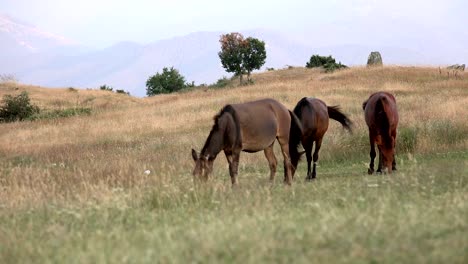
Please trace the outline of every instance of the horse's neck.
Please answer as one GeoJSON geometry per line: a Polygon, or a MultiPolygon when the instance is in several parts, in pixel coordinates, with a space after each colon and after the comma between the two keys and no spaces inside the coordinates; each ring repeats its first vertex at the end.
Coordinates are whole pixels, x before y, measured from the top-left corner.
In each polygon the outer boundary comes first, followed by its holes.
{"type": "Polygon", "coordinates": [[[215,130],[217,131],[211,131],[204,148],[203,147],[202,155],[216,156],[224,147],[223,136],[222,134],[223,132],[219,130],[215,130]]]}
{"type": "Polygon", "coordinates": [[[216,121],[218,124],[214,126],[206,142],[202,152],[203,155],[216,156],[219,152],[225,148],[225,143],[226,124],[225,117],[221,117],[216,121]]]}

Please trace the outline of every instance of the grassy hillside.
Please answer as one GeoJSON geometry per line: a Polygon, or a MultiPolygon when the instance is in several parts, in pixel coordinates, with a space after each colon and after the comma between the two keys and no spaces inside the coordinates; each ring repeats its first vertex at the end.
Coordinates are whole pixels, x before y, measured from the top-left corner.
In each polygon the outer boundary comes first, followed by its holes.
{"type": "MultiPolygon", "coordinates": [[[[8,84],[0,85],[0,96],[28,91],[33,102],[46,109],[89,107],[92,115],[0,125],[0,263],[49,262],[83,263],[110,262],[265,262],[328,263],[332,262],[417,263],[467,263],[468,254],[468,73],[451,78],[432,68],[385,67],[381,68],[354,68],[330,74],[302,68],[269,72],[254,75],[256,85],[221,89],[198,90],[149,98],[136,98],[104,91],[54,89],[8,84]],[[212,125],[212,118],[224,105],[267,97],[275,98],[291,109],[304,96],[319,97],[329,105],[340,105],[356,125],[351,136],[333,121],[325,137],[320,154],[317,181],[305,183],[306,163],[301,162],[292,187],[282,185],[282,167],[273,186],[268,181],[268,165],[263,153],[241,154],[238,189],[231,189],[226,160],[221,153],[217,159],[211,181],[200,186],[193,184],[191,174],[193,165],[190,148],[201,149],[212,125]],[[389,91],[396,96],[400,114],[397,142],[398,174],[367,176],[369,145],[361,104],[371,93],[380,90],[389,91]]],[[[277,159],[282,162],[278,146],[276,146],[277,159]]]]}

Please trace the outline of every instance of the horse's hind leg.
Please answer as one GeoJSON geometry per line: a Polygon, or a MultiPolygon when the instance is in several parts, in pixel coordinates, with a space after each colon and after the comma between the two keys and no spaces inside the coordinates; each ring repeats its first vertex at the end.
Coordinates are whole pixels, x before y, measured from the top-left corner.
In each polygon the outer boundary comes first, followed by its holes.
{"type": "Polygon", "coordinates": [[[284,177],[285,175],[284,181],[286,184],[291,185],[292,181],[292,164],[290,160],[289,151],[289,144],[287,139],[285,140],[281,140],[281,138],[279,136],[278,141],[279,141],[284,160],[284,177]]]}
{"type": "Polygon", "coordinates": [[[370,158],[371,158],[369,167],[368,172],[368,174],[373,174],[374,172],[374,162],[376,155],[374,140],[374,137],[371,132],[369,136],[370,140],[370,158]]]}
{"type": "Polygon", "coordinates": [[[274,181],[277,165],[277,160],[274,153],[273,148],[274,144],[270,145],[272,146],[267,147],[264,151],[265,156],[267,159],[269,164],[270,172],[270,181],[272,182],[274,181]]]}
{"type": "Polygon", "coordinates": [[[316,164],[318,160],[319,156],[319,151],[321,147],[322,141],[322,137],[315,142],[315,147],[313,157],[313,166],[312,179],[315,179],[316,177],[316,164]]]}
{"type": "Polygon", "coordinates": [[[379,160],[377,172],[380,173],[382,172],[383,162],[383,154],[380,147],[378,145],[379,156],[379,160]]]}
{"type": "MultiPolygon", "coordinates": [[[[396,165],[395,153],[394,155],[393,153],[392,169],[392,171],[396,171],[397,170],[396,165]]],[[[396,129],[393,133],[392,131],[392,135],[394,144],[393,147],[395,151],[396,143],[396,129]]]]}
{"type": "Polygon", "coordinates": [[[311,161],[312,163],[312,153],[313,141],[309,140],[311,141],[306,142],[303,146],[306,154],[307,162],[308,169],[307,172],[306,180],[311,180],[312,178],[311,161]]]}

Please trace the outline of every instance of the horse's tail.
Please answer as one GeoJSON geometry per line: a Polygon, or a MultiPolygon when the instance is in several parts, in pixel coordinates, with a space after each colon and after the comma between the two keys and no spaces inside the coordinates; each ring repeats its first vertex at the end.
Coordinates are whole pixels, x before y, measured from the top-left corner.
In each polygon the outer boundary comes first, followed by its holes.
{"type": "Polygon", "coordinates": [[[289,138],[289,151],[291,162],[294,167],[297,167],[301,154],[299,153],[298,148],[301,141],[302,135],[302,127],[301,122],[297,116],[293,112],[289,111],[289,113],[291,117],[291,122],[289,138]]]}
{"type": "Polygon", "coordinates": [[[328,106],[328,112],[329,118],[333,119],[337,121],[342,124],[342,126],[350,132],[352,132],[352,123],[350,119],[343,113],[340,110],[339,106],[328,106]]]}
{"type": "Polygon", "coordinates": [[[384,141],[384,144],[388,146],[389,148],[391,144],[390,131],[390,123],[386,109],[385,105],[388,105],[389,102],[387,97],[383,96],[377,100],[375,108],[376,117],[378,117],[376,119],[378,123],[378,129],[379,129],[384,141]]]}
{"type": "Polygon", "coordinates": [[[388,104],[387,99],[384,95],[377,100],[375,108],[375,112],[378,117],[377,120],[381,121],[380,122],[380,126],[379,126],[382,130],[383,131],[388,131],[389,129],[389,122],[387,114],[385,108],[385,104],[388,104]]]}

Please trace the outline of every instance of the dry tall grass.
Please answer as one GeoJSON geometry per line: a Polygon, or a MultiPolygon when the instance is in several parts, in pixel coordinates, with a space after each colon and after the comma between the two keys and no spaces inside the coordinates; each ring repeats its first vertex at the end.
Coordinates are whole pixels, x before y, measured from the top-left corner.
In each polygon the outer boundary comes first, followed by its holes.
{"type": "MultiPolygon", "coordinates": [[[[329,105],[341,105],[344,112],[349,114],[355,125],[355,132],[352,137],[343,132],[337,123],[333,122],[326,136],[321,155],[322,162],[344,153],[355,153],[354,148],[361,150],[363,169],[368,160],[367,133],[360,104],[373,92],[383,90],[396,94],[400,114],[400,135],[409,137],[412,153],[425,153],[467,150],[468,74],[456,79],[439,75],[438,69],[428,68],[387,67],[383,68],[355,68],[330,74],[323,74],[319,71],[300,68],[263,73],[255,76],[256,84],[251,86],[214,90],[197,90],[189,92],[141,99],[103,91],[89,90],[49,89],[27,86],[0,86],[0,96],[28,91],[33,102],[44,108],[71,107],[75,105],[91,107],[94,111],[93,116],[77,117],[59,120],[5,124],[0,125],[1,184],[0,203],[8,207],[34,203],[61,202],[74,198],[85,201],[110,192],[116,187],[123,187],[137,190],[159,184],[164,184],[170,178],[188,178],[193,165],[190,156],[190,148],[200,149],[212,125],[212,118],[225,104],[242,102],[267,97],[275,98],[291,109],[304,96],[319,97],[329,105]],[[444,140],[437,137],[451,137],[450,133],[455,133],[453,140],[444,140]],[[142,173],[147,169],[153,172],[147,176],[142,173]],[[99,195],[90,190],[98,188],[99,195]]],[[[267,165],[262,154],[241,155],[240,182],[244,180],[242,169],[258,163],[267,165]]],[[[220,157],[215,165],[217,173],[226,169],[226,162],[220,157]]]]}
{"type": "MultiPolygon", "coordinates": [[[[33,102],[42,108],[53,109],[79,106],[92,107],[92,115],[52,120],[0,124],[0,216],[4,219],[19,212],[52,206],[59,208],[57,218],[68,208],[115,208],[129,210],[145,219],[147,207],[139,208],[140,203],[148,204],[158,217],[167,232],[159,230],[161,236],[149,240],[168,249],[167,253],[175,252],[179,245],[186,249],[180,260],[193,253],[187,244],[171,244],[173,231],[196,241],[211,222],[208,233],[215,236],[207,239],[206,255],[219,241],[216,237],[249,244],[256,242],[246,237],[234,238],[235,233],[229,233],[224,237],[215,231],[228,229],[213,210],[205,216],[195,213],[199,208],[220,208],[229,223],[236,226],[236,219],[229,210],[240,210],[247,215],[256,211],[259,217],[252,220],[245,216],[240,220],[250,230],[264,230],[273,238],[278,234],[262,221],[269,219],[278,225],[282,222],[281,210],[293,210],[298,216],[304,216],[301,210],[304,206],[316,212],[322,224],[338,219],[350,222],[354,212],[359,212],[359,204],[351,203],[355,210],[340,205],[342,191],[353,197],[352,186],[357,185],[356,179],[366,176],[369,151],[366,126],[363,118],[362,103],[373,92],[383,90],[393,93],[396,97],[400,114],[397,157],[402,173],[414,173],[419,176],[387,182],[396,188],[402,182],[413,184],[424,177],[406,164],[416,164],[416,157],[430,157],[455,153],[466,156],[468,139],[468,73],[461,74],[456,78],[440,75],[437,68],[386,67],[382,68],[356,68],[325,74],[319,71],[300,68],[268,72],[254,75],[255,85],[223,89],[197,90],[148,98],[136,98],[104,91],[56,89],[17,85],[0,85],[0,96],[28,91],[33,102]],[[231,193],[226,161],[221,154],[215,162],[214,179],[208,190],[194,191],[191,175],[193,164],[190,153],[191,147],[200,150],[212,126],[212,118],[225,104],[242,102],[268,97],[276,99],[292,109],[303,96],[319,97],[329,105],[340,105],[354,123],[354,133],[350,136],[333,120],[323,142],[319,163],[317,184],[304,185],[305,164],[301,163],[296,180],[290,192],[284,189],[278,176],[274,190],[268,189],[268,166],[263,153],[241,154],[239,181],[242,192],[231,193]],[[177,229],[178,217],[187,218],[192,213],[208,221],[203,227],[197,221],[194,233],[177,229]],[[288,208],[291,195],[308,199],[309,194],[318,199],[309,205],[288,208]],[[326,195],[333,202],[329,215],[320,209],[322,198],[313,194],[326,195]],[[335,218],[339,208],[347,208],[349,217],[335,218]],[[229,197],[246,203],[233,205],[229,197]],[[338,182],[343,189],[332,189],[338,182]],[[328,178],[335,179],[330,182],[319,182],[328,178]],[[357,176],[345,180],[342,176],[357,176]]],[[[12,222],[8,222],[11,229],[0,227],[0,235],[10,236],[7,248],[12,255],[1,253],[3,260],[18,260],[21,253],[13,254],[14,248],[31,238],[12,222]],[[20,234],[25,238],[12,238],[20,234]]],[[[387,211],[396,200],[391,188],[387,188],[379,210],[387,211]]],[[[467,205],[461,199],[466,184],[454,191],[453,203],[465,210],[467,205]]],[[[343,251],[367,256],[373,252],[353,247],[343,251]]],[[[31,257],[45,251],[38,245],[27,250],[31,257]]],[[[52,234],[77,234],[60,229],[54,224],[52,234]]],[[[466,160],[456,165],[461,167],[463,182],[466,178],[466,160]]],[[[419,219],[415,216],[405,219],[417,226],[419,219]]],[[[333,255],[332,251],[321,251],[324,260],[333,255]]],[[[95,252],[83,259],[95,263],[95,252]]],[[[38,229],[48,225],[46,220],[38,220],[38,229]]],[[[324,229],[316,232],[325,239],[328,231],[324,229]]],[[[254,261],[259,259],[245,256],[237,259],[254,261]]],[[[96,245],[104,246],[97,233],[96,245]]],[[[111,257],[106,260],[122,261],[127,254],[118,259],[111,257]]],[[[233,232],[240,232],[243,226],[237,226],[233,232]]],[[[466,247],[468,242],[462,239],[459,243],[466,247]]],[[[130,245],[119,244],[123,249],[130,245]]],[[[141,223],[137,218],[131,223],[141,223]]],[[[237,252],[234,244],[230,250],[237,252]]],[[[171,260],[170,255],[161,260],[171,260]]],[[[373,214],[369,206],[366,212],[373,214]]],[[[364,219],[368,216],[359,214],[364,219]]]]}

